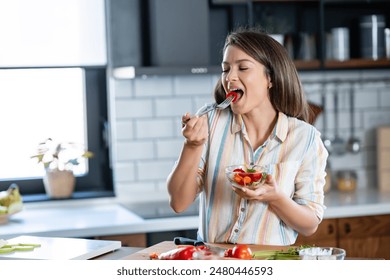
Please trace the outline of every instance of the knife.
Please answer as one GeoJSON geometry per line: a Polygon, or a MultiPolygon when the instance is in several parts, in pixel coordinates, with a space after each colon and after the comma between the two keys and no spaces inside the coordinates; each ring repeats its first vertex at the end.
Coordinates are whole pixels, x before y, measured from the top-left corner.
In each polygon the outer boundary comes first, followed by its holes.
{"type": "Polygon", "coordinates": [[[211,246],[207,244],[200,240],[193,239],[182,237],[175,237],[174,240],[174,244],[177,245],[185,245],[200,246],[204,246],[210,250],[211,251],[222,257],[224,254],[226,250],[226,248],[219,247],[215,246],[211,246]]]}
{"type": "Polygon", "coordinates": [[[177,245],[189,245],[198,246],[207,245],[202,241],[193,239],[182,237],[175,237],[174,240],[174,244],[177,245]]]}

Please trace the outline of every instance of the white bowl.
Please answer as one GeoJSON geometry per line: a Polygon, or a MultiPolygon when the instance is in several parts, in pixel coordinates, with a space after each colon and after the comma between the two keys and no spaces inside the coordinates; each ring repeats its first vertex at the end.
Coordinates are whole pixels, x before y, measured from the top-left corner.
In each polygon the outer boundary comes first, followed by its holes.
{"type": "Polygon", "coordinates": [[[309,247],[311,248],[307,248],[299,250],[299,256],[300,256],[302,260],[344,260],[345,256],[346,256],[346,252],[344,249],[331,247],[309,247]]]}

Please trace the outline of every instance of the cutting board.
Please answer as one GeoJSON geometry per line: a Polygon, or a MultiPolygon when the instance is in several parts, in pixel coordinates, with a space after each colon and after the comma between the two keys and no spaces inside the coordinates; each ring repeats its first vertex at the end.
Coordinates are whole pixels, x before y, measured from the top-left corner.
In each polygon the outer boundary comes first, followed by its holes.
{"type": "Polygon", "coordinates": [[[0,254],[0,260],[4,259],[11,260],[21,259],[26,260],[87,260],[118,249],[121,248],[121,241],[95,240],[72,238],[46,237],[28,236],[20,236],[15,238],[7,240],[8,244],[25,243],[32,244],[40,244],[40,246],[31,251],[17,251],[5,254],[0,254]]]}
{"type": "MultiPolygon", "coordinates": [[[[161,253],[177,248],[173,241],[164,241],[147,248],[146,248],[135,253],[123,259],[134,260],[149,260],[150,258],[150,254],[153,253],[161,254],[161,253]]],[[[288,246],[282,246],[260,245],[249,245],[252,251],[269,250],[283,250],[289,248],[288,246]]],[[[210,245],[219,247],[224,248],[230,248],[234,247],[234,244],[208,244],[210,245]]]]}
{"type": "Polygon", "coordinates": [[[390,191],[390,127],[379,127],[377,130],[377,172],[379,191],[390,191]]]}

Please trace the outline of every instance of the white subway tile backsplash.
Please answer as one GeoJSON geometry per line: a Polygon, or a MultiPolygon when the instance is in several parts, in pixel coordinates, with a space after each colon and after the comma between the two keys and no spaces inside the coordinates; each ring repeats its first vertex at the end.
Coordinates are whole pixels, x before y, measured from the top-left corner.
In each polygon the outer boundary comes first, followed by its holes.
{"type": "Polygon", "coordinates": [[[119,120],[116,122],[116,126],[115,133],[116,131],[115,139],[118,141],[125,140],[129,140],[134,139],[134,133],[133,126],[134,128],[133,121],[131,120],[119,120]]]}
{"type": "Polygon", "coordinates": [[[193,110],[193,103],[191,98],[166,98],[162,99],[162,98],[155,101],[155,113],[157,117],[175,117],[183,115],[187,112],[192,112],[193,110]]]}
{"type": "Polygon", "coordinates": [[[345,169],[358,169],[365,166],[365,163],[361,155],[362,154],[357,154],[345,153],[344,155],[340,156],[332,155],[330,156],[330,160],[332,168],[336,170],[345,169]]]}
{"type": "Polygon", "coordinates": [[[362,109],[377,108],[379,104],[378,92],[377,89],[371,87],[369,88],[363,88],[356,90],[355,95],[355,105],[356,109],[362,109]]]}
{"type": "Polygon", "coordinates": [[[126,204],[134,202],[136,203],[141,201],[146,202],[148,201],[153,202],[159,200],[167,200],[167,192],[165,191],[156,190],[156,184],[152,182],[133,183],[125,182],[117,182],[115,185],[115,192],[119,203],[126,203],[126,204]]]}
{"type": "Polygon", "coordinates": [[[166,180],[168,175],[171,171],[174,163],[170,160],[158,160],[160,161],[154,160],[156,161],[140,161],[137,163],[137,167],[138,177],[140,181],[144,181],[157,180],[165,181],[166,180]]]}
{"type": "Polygon", "coordinates": [[[172,77],[168,76],[154,76],[145,78],[140,77],[135,79],[135,97],[153,97],[168,96],[172,96],[173,92],[172,81],[172,77]]]}
{"type": "Polygon", "coordinates": [[[114,175],[114,180],[117,182],[132,182],[136,181],[135,172],[135,164],[132,162],[128,162],[130,163],[119,163],[115,166],[114,175]]]}
{"type": "Polygon", "coordinates": [[[372,71],[362,71],[361,76],[362,80],[369,79],[389,79],[389,70],[387,69],[378,70],[380,69],[372,71]]]}
{"type": "Polygon", "coordinates": [[[195,107],[193,113],[195,113],[198,109],[206,104],[212,103],[215,102],[214,98],[211,94],[210,96],[205,96],[200,98],[196,98],[195,103],[194,101],[195,107]]]}
{"type": "Polygon", "coordinates": [[[184,141],[184,137],[182,137],[178,139],[172,138],[174,139],[162,140],[157,140],[157,157],[160,159],[164,159],[168,158],[172,159],[177,158],[180,153],[184,141]]]}
{"type": "Polygon", "coordinates": [[[117,142],[116,145],[116,159],[118,162],[123,161],[139,160],[148,159],[152,159],[155,157],[154,146],[153,141],[130,141],[126,142],[117,142]]]}
{"type": "Polygon", "coordinates": [[[136,134],[137,139],[147,139],[156,138],[156,139],[160,138],[173,137],[174,130],[173,129],[173,124],[171,120],[169,119],[140,119],[135,122],[136,134]]]}
{"type": "Polygon", "coordinates": [[[117,80],[114,80],[115,93],[115,97],[130,97],[134,95],[134,80],[129,80],[131,79],[126,80],[126,79],[121,80],[115,79],[117,80]]]}
{"type": "Polygon", "coordinates": [[[202,75],[196,76],[193,75],[189,76],[176,76],[174,79],[175,95],[179,96],[186,95],[210,95],[214,87],[214,84],[212,84],[213,78],[209,75],[202,75]]]}
{"type": "Polygon", "coordinates": [[[117,119],[126,118],[133,118],[152,117],[154,112],[153,107],[153,101],[149,99],[140,99],[138,100],[134,99],[117,99],[115,108],[116,114],[115,118],[117,119]]]}
{"type": "Polygon", "coordinates": [[[382,88],[384,89],[379,90],[379,107],[384,108],[388,108],[389,111],[390,109],[390,85],[389,83],[388,87],[382,88]]]}
{"type": "Polygon", "coordinates": [[[369,111],[365,111],[363,117],[363,126],[365,129],[369,129],[375,127],[377,127],[383,125],[390,124],[390,110],[371,110],[369,111]]]}

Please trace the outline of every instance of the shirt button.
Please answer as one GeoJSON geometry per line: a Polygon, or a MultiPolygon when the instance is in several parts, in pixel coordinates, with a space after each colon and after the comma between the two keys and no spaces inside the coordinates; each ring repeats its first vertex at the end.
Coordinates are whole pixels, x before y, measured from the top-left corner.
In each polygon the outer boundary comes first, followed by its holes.
{"type": "Polygon", "coordinates": [[[236,229],[233,231],[237,233],[237,232],[240,230],[236,229]]]}
{"type": "Polygon", "coordinates": [[[239,209],[243,212],[245,211],[245,208],[243,208],[239,209]]]}

